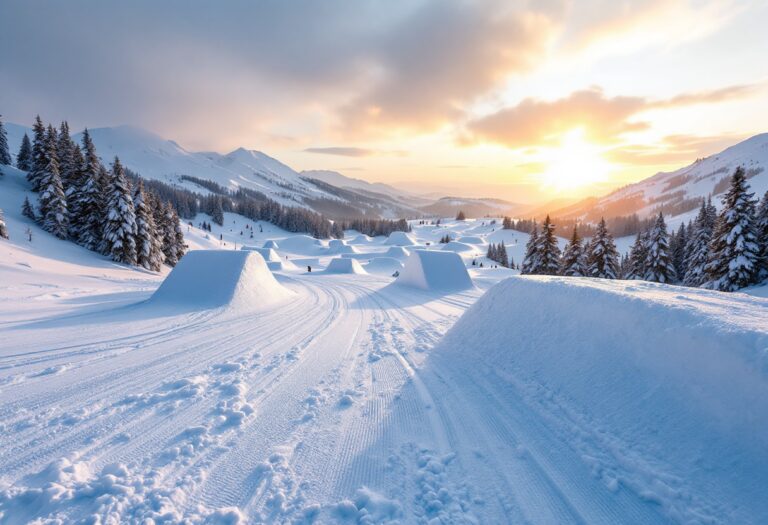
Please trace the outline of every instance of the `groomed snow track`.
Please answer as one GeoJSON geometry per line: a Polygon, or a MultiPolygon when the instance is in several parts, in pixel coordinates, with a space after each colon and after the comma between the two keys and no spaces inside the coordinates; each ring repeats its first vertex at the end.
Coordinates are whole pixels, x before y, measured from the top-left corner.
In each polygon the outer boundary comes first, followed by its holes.
{"type": "MultiPolygon", "coordinates": [[[[65,321],[46,312],[0,324],[0,522],[12,524],[41,520],[141,523],[150,519],[158,523],[550,523],[665,523],[682,521],[664,505],[673,495],[659,492],[653,484],[625,486],[607,474],[632,469],[637,462],[618,463],[609,429],[591,429],[602,437],[591,441],[590,456],[578,445],[586,428],[578,427],[561,395],[514,373],[514,368],[490,371],[491,384],[482,380],[486,364],[458,369],[451,353],[444,357],[432,352],[439,339],[482,294],[476,289],[440,296],[408,287],[390,287],[391,278],[349,276],[321,280],[310,274],[277,277],[298,299],[257,313],[240,309],[209,309],[159,318],[126,308],[70,315],[65,321]]],[[[703,508],[685,480],[657,463],[655,473],[663,480],[676,480],[677,505],[706,510],[700,521],[759,523],[758,507],[737,512],[719,501],[703,508]]],[[[653,451],[638,447],[633,452],[652,462],[653,451]]]]}

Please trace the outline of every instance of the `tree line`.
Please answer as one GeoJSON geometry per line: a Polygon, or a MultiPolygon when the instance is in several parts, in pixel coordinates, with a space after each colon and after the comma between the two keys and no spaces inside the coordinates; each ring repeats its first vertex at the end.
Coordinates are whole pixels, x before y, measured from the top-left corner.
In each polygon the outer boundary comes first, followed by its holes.
{"type": "Polygon", "coordinates": [[[591,239],[585,243],[576,226],[562,254],[558,246],[554,226],[548,215],[540,229],[534,221],[520,273],[532,274],[597,277],[612,279],[624,278],[708,288],[724,291],[733,291],[765,281],[768,277],[768,191],[758,203],[750,191],[744,169],[739,166],[732,175],[729,188],[723,199],[723,209],[718,213],[710,198],[702,201],[696,220],[680,226],[676,232],[668,233],[664,217],[661,212],[639,233],[628,255],[620,257],[604,219],[599,222],[591,239]]]}
{"type": "MultiPolygon", "coordinates": [[[[33,127],[33,138],[23,137],[17,157],[17,168],[26,172],[32,190],[37,196],[37,202],[34,206],[27,197],[22,207],[23,215],[36,222],[45,230],[58,238],[71,240],[90,250],[109,256],[114,261],[142,267],[152,271],[159,271],[163,263],[173,266],[180,260],[186,249],[178,213],[171,203],[160,198],[156,193],[146,190],[141,180],[131,182],[117,156],[108,169],[102,164],[88,130],[84,131],[81,144],[74,143],[66,121],[57,129],[50,125],[45,126],[38,115],[33,127]]],[[[10,157],[7,153],[7,141],[3,140],[6,149],[0,156],[10,164],[10,157]]],[[[1,129],[0,134],[5,140],[5,132],[1,129]]]]}

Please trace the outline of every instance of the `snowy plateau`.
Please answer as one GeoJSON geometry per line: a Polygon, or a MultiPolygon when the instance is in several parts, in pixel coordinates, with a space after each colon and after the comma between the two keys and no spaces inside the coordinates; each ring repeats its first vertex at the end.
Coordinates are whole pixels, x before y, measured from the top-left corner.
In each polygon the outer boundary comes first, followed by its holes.
{"type": "Polygon", "coordinates": [[[528,523],[653,524],[661,523],[760,524],[768,522],[768,296],[765,285],[733,294],[635,281],[522,276],[485,258],[489,243],[504,242],[515,262],[521,262],[528,234],[500,228],[500,219],[443,220],[438,226],[413,220],[413,232],[372,238],[354,231],[330,243],[225,212],[223,225],[200,230],[203,214],[183,226],[189,251],[177,266],[157,273],[131,268],[50,235],[20,214],[29,189],[23,172],[4,166],[0,194],[10,239],[0,239],[0,523],[183,524],[211,523],[474,524],[528,523]],[[439,244],[446,233],[457,242],[439,244]]]}

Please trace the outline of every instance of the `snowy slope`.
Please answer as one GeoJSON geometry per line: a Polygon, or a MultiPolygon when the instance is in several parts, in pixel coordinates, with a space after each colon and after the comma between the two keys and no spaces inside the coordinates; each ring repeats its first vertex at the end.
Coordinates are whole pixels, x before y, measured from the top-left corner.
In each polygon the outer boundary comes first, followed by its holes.
{"type": "Polygon", "coordinates": [[[727,180],[739,165],[746,170],[751,190],[760,198],[768,189],[768,133],[757,135],[726,149],[719,153],[696,161],[688,166],[672,172],[662,172],[637,183],[624,187],[598,199],[589,199],[578,204],[553,212],[553,215],[561,217],[586,217],[591,220],[599,219],[602,214],[608,217],[637,213],[644,218],[662,205],[667,215],[681,215],[686,208],[694,209],[699,198],[714,195],[713,204],[720,207],[720,197],[727,188],[727,180]]]}

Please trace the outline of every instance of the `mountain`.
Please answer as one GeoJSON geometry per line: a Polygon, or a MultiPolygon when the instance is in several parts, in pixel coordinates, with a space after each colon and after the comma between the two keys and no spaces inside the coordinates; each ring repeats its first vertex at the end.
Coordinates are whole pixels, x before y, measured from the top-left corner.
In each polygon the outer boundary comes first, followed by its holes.
{"type": "Polygon", "coordinates": [[[305,170],[300,173],[304,177],[318,180],[337,187],[374,193],[387,195],[398,198],[411,198],[418,199],[417,196],[383,183],[373,183],[360,179],[349,177],[336,171],[328,170],[305,170]]]}
{"type": "Polygon", "coordinates": [[[502,216],[514,216],[520,207],[519,204],[514,203],[500,199],[484,198],[475,198],[443,197],[428,205],[421,206],[420,210],[429,215],[441,217],[455,217],[459,211],[463,211],[467,217],[502,216]]]}
{"type": "Polygon", "coordinates": [[[768,189],[768,132],[752,137],[713,155],[700,159],[685,167],[671,172],[662,172],[636,183],[618,189],[602,197],[585,199],[575,204],[552,211],[553,216],[565,218],[582,218],[590,221],[599,220],[600,216],[611,217],[636,213],[643,218],[661,211],[670,216],[680,216],[697,209],[701,198],[713,195],[716,206],[720,204],[719,198],[728,188],[730,176],[738,166],[743,166],[746,171],[751,189],[760,198],[768,189]]]}

